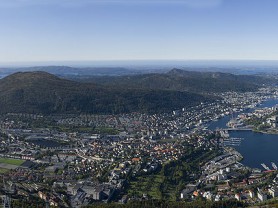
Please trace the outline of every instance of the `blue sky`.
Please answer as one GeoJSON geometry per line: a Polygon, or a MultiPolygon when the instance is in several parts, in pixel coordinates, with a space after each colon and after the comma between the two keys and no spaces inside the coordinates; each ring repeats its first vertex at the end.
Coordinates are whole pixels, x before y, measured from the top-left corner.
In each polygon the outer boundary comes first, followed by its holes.
{"type": "Polygon", "coordinates": [[[0,0],[0,63],[28,62],[37,61],[70,61],[121,60],[243,60],[278,60],[278,0],[272,0],[132,0],[0,0]]]}

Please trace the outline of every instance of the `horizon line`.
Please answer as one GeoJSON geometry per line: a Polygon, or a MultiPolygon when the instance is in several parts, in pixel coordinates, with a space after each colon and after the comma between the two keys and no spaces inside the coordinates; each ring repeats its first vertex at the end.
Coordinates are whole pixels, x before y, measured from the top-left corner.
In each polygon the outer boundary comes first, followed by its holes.
{"type": "MultiPolygon", "coordinates": [[[[217,63],[225,63],[232,62],[245,63],[252,64],[252,62],[257,63],[259,62],[264,63],[273,63],[278,64],[278,60],[270,59],[132,59],[126,59],[118,60],[108,59],[106,60],[67,60],[33,61],[25,61],[3,62],[0,61],[0,67],[4,68],[5,67],[27,67],[60,66],[69,66],[86,65],[88,68],[90,65],[99,64],[102,66],[110,67],[114,64],[119,64],[114,67],[118,67],[122,64],[123,65],[136,66],[137,64],[146,65],[148,64],[153,65],[157,65],[162,64],[167,65],[182,64],[186,64],[186,62],[191,63],[198,64],[203,64],[206,62],[213,64],[213,62],[217,63]]],[[[98,66],[93,66],[96,67],[98,66]]]]}

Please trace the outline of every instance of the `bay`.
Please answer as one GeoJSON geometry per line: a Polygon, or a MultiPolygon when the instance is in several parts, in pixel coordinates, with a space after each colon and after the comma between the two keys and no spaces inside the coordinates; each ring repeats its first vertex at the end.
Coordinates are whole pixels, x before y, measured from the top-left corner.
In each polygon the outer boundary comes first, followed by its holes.
{"type": "MultiPolygon", "coordinates": [[[[262,169],[261,163],[265,163],[269,167],[272,169],[271,162],[278,164],[278,135],[265,134],[251,131],[229,131],[230,137],[240,138],[244,138],[240,146],[234,147],[241,153],[244,158],[242,162],[245,165],[252,168],[258,168],[262,169]]],[[[212,130],[216,130],[218,128],[227,128],[226,124],[230,120],[232,116],[230,115],[222,118],[215,122],[211,122],[208,128],[212,130]]],[[[258,108],[272,107],[278,104],[278,99],[270,99],[263,102],[258,108]]],[[[248,109],[243,112],[253,112],[256,108],[254,109],[248,109]]],[[[235,117],[238,113],[234,115],[235,117]]]]}
{"type": "Polygon", "coordinates": [[[278,164],[278,135],[275,135],[259,133],[250,131],[229,131],[230,137],[240,138],[244,138],[242,141],[240,146],[235,146],[235,149],[239,151],[242,155],[244,158],[242,162],[245,165],[252,168],[258,168],[262,169],[262,168],[261,164],[264,163],[269,167],[272,169],[271,164],[271,162],[275,162],[277,166],[278,164]]]}

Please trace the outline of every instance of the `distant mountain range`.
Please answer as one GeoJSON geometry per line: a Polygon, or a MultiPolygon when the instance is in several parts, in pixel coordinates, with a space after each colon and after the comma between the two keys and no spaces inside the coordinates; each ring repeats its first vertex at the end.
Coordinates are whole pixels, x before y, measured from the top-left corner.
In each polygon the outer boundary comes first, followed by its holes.
{"type": "MultiPolygon", "coordinates": [[[[19,71],[23,72],[42,71],[46,72],[62,77],[68,78],[72,78],[76,77],[83,78],[87,76],[114,76],[135,75],[155,73],[166,73],[173,67],[167,66],[154,66],[150,65],[142,66],[138,66],[138,67],[130,65],[131,66],[117,67],[80,67],[58,66],[45,66],[23,67],[0,67],[0,78],[10,75],[19,71]]],[[[210,73],[219,72],[230,73],[240,75],[266,75],[266,74],[270,75],[277,74],[278,71],[277,68],[271,68],[263,67],[259,68],[249,67],[244,67],[236,66],[238,67],[226,66],[209,66],[188,66],[184,66],[179,68],[186,71],[199,72],[205,73],[206,72],[210,73]]]]}
{"type": "Polygon", "coordinates": [[[205,93],[219,92],[234,91],[252,91],[265,84],[270,84],[276,83],[277,80],[261,76],[249,75],[235,75],[227,73],[215,72],[208,72],[186,71],[179,69],[173,69],[166,73],[157,73],[134,75],[116,76],[106,76],[98,77],[94,76],[88,77],[68,77],[77,81],[91,83],[96,83],[107,86],[119,88],[119,87],[124,88],[137,89],[168,90],[186,92],[184,91],[204,94],[205,93]]]}
{"type": "Polygon", "coordinates": [[[0,77],[2,74],[2,77],[15,73],[19,71],[23,72],[27,72],[42,71],[50,73],[55,75],[62,76],[116,76],[127,75],[138,74],[142,73],[141,71],[137,70],[133,70],[121,67],[86,67],[78,68],[80,67],[59,66],[36,66],[34,67],[30,67],[8,68],[0,68],[0,77]]]}
{"type": "MultiPolygon", "coordinates": [[[[55,76],[46,72],[18,72],[8,76],[0,80],[0,113],[7,113],[11,112],[24,113],[41,113],[45,114],[78,113],[113,114],[135,112],[144,112],[149,113],[168,112],[173,110],[196,105],[208,101],[212,101],[219,98],[210,95],[214,92],[239,91],[250,91],[255,90],[264,84],[275,83],[276,81],[271,79],[257,76],[234,75],[226,73],[214,72],[195,72],[185,71],[178,69],[174,69],[166,73],[114,76],[89,76],[85,79],[84,76],[70,76],[73,80],[69,80],[55,76]]],[[[56,68],[49,67],[49,71],[55,71],[56,68]]],[[[62,69],[67,70],[68,68],[62,69]]]]}

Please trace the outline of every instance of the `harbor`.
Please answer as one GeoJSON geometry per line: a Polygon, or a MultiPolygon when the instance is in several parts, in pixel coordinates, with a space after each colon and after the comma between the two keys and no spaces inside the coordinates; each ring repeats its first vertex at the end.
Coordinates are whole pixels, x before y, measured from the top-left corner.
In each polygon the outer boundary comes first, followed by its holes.
{"type": "MultiPolygon", "coordinates": [[[[218,129],[222,131],[223,142],[223,146],[230,146],[234,148],[241,153],[244,159],[240,162],[245,165],[252,168],[257,168],[266,171],[268,170],[261,165],[265,163],[269,170],[276,170],[274,167],[277,168],[276,164],[278,164],[277,151],[278,143],[278,139],[277,135],[271,134],[266,134],[255,132],[250,129],[244,128],[237,126],[237,128],[231,128],[227,127],[228,122],[234,117],[238,115],[237,114],[233,115],[229,115],[212,122],[208,128],[212,130],[218,129]],[[274,166],[273,168],[272,162],[274,166]]],[[[278,104],[278,99],[271,99],[265,101],[258,106],[261,108],[268,107],[272,107],[278,104]]],[[[256,109],[248,109],[242,112],[251,112],[256,109]]]]}
{"type": "Polygon", "coordinates": [[[263,168],[267,171],[273,171],[271,170],[276,171],[277,169],[277,167],[275,163],[273,162],[271,162],[271,168],[270,168],[264,163],[261,164],[263,168]]]}

